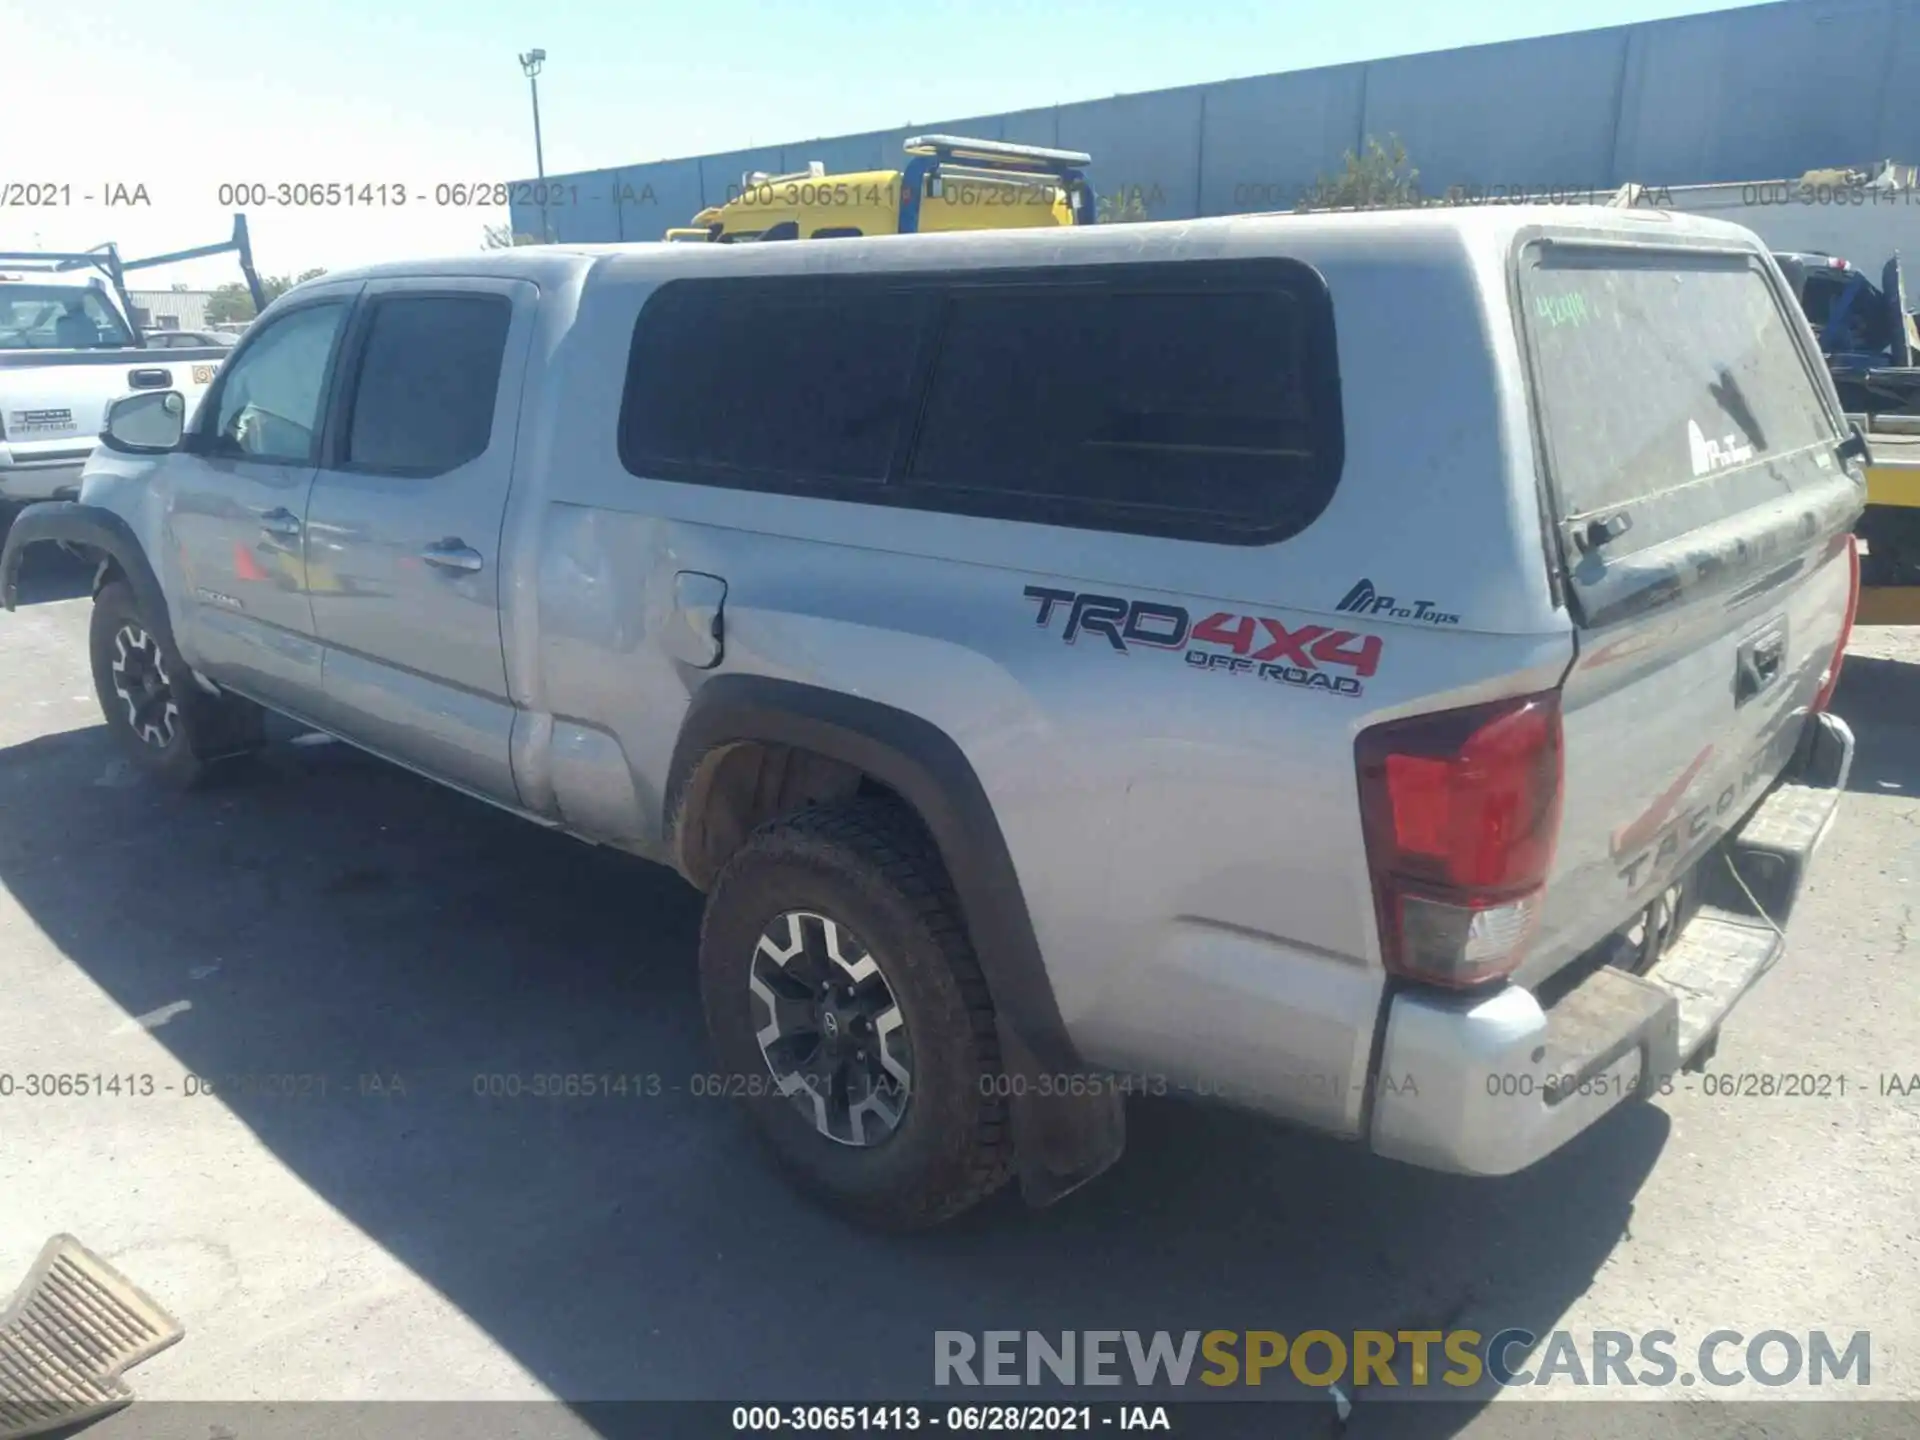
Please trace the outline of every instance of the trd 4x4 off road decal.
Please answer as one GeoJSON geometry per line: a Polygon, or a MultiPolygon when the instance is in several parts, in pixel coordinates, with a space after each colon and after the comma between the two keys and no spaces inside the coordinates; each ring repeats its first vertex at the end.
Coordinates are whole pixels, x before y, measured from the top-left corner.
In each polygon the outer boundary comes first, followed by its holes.
{"type": "Polygon", "coordinates": [[[1184,660],[1191,668],[1254,675],[1263,679],[1350,696],[1362,694],[1361,680],[1376,673],[1383,647],[1381,638],[1309,623],[1292,629],[1270,617],[1217,612],[1195,620],[1183,606],[1027,585],[1023,594],[1037,603],[1036,625],[1050,629],[1056,610],[1065,610],[1062,639],[1072,645],[1084,635],[1098,636],[1123,655],[1135,647],[1162,650],[1184,649],[1184,660]]]}

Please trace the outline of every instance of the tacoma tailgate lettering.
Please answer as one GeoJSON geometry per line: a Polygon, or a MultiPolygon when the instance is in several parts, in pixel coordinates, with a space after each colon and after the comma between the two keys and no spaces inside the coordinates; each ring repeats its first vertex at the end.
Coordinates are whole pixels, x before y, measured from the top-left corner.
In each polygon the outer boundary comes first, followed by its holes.
{"type": "Polygon", "coordinates": [[[1619,878],[1630,888],[1668,868],[1680,855],[1683,837],[1690,842],[1703,836],[1712,824],[1729,820],[1736,806],[1757,788],[1771,781],[1786,761],[1780,750],[1789,749],[1796,732],[1788,730],[1775,737],[1748,763],[1737,780],[1724,786],[1712,803],[1691,808],[1660,824],[1703,767],[1713,747],[1702,753],[1670,790],[1660,797],[1641,820],[1614,835],[1613,858],[1618,862],[1638,845],[1644,847],[1619,869],[1619,878]]]}

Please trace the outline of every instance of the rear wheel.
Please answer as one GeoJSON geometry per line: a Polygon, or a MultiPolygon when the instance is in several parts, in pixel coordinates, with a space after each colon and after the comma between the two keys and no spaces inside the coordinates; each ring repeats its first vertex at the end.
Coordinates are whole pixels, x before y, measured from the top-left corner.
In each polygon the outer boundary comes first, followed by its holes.
{"type": "Polygon", "coordinates": [[[699,952],[704,1003],[721,1073],[712,1087],[746,1104],[765,1143],[801,1187],[858,1221],[887,1229],[918,1229],[952,1217],[994,1192],[1010,1174],[1010,1139],[992,1006],[939,857],[909,817],[889,802],[861,801],[807,810],[760,827],[723,868],[709,896],[699,952]]]}
{"type": "Polygon", "coordinates": [[[142,773],[182,789],[202,781],[216,761],[257,749],[263,741],[263,716],[258,707],[237,697],[209,695],[196,684],[163,627],[145,614],[125,581],[112,581],[96,595],[90,630],[91,662],[96,691],[106,723],[123,752],[142,773]]]}

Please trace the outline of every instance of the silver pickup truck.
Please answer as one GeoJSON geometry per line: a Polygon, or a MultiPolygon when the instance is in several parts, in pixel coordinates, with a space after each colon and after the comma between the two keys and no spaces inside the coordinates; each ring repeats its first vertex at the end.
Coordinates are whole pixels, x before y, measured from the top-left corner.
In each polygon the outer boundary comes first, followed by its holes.
{"type": "Polygon", "coordinates": [[[832,245],[544,247],[329,276],[274,304],[235,351],[190,426],[178,395],[119,401],[77,503],[34,507],[0,557],[0,593],[13,605],[22,551],[57,540],[98,558],[91,663],[109,727],[146,772],[177,784],[261,743],[264,706],[542,825],[672,866],[708,896],[698,964],[718,1069],[799,1183],[873,1225],[933,1224],[1017,1177],[1040,1204],[1100,1173],[1121,1151],[1128,1096],[1190,1093],[1256,1109],[1421,1165],[1490,1176],[1520,1169],[1712,1052],[1731,1006],[1783,954],[1783,926],[1848,777],[1853,737],[1829,708],[1857,596],[1863,452],[1776,265],[1747,230],[1682,216],[1559,207],[1243,218],[1056,231],[847,239],[832,245]]]}

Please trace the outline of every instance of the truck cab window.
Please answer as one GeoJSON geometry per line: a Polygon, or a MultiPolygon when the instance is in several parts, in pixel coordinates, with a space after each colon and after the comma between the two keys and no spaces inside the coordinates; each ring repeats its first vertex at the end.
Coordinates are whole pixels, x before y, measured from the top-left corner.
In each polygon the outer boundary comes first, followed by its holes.
{"type": "Polygon", "coordinates": [[[275,320],[231,365],[220,388],[213,437],[215,453],[292,463],[312,463],[328,366],[336,338],[348,308],[343,301],[312,305],[275,320]]]}
{"type": "Polygon", "coordinates": [[[443,473],[481,456],[490,441],[511,305],[504,297],[493,295],[419,295],[377,300],[355,378],[344,461],[347,468],[384,473],[425,475],[443,473]]]}
{"type": "Polygon", "coordinates": [[[0,294],[0,350],[116,348],[131,345],[132,337],[120,317],[95,289],[75,286],[9,285],[0,294]]]}

